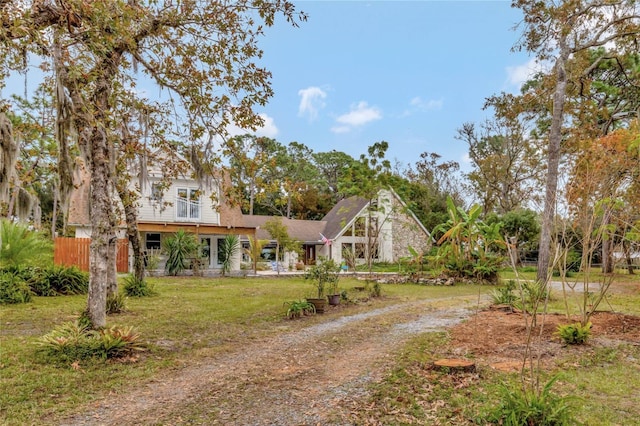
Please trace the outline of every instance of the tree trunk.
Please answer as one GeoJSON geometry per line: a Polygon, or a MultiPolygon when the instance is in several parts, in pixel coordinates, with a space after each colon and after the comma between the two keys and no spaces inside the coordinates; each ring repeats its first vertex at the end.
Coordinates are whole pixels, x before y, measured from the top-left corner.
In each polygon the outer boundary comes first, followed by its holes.
{"type": "Polygon", "coordinates": [[[106,296],[109,261],[109,238],[112,234],[109,216],[111,208],[111,201],[108,196],[109,170],[107,163],[108,155],[108,146],[105,138],[96,128],[91,141],[92,148],[91,165],[91,224],[92,228],[90,250],[90,278],[88,294],[88,315],[94,329],[106,326],[106,296]]]}
{"type": "Polygon", "coordinates": [[[103,328],[106,324],[106,303],[107,287],[110,276],[108,269],[113,266],[114,262],[109,262],[110,257],[109,253],[110,239],[115,236],[113,225],[113,202],[110,194],[113,181],[110,162],[113,158],[112,153],[113,147],[108,140],[107,131],[104,127],[107,120],[105,116],[110,109],[110,97],[112,90],[110,78],[116,73],[109,69],[116,66],[117,58],[113,57],[102,71],[102,77],[96,80],[93,100],[96,113],[93,118],[93,124],[89,140],[90,148],[90,166],[91,175],[90,196],[92,235],[90,250],[90,278],[88,296],[88,316],[94,328],[103,328]]]}
{"type": "Polygon", "coordinates": [[[537,280],[541,283],[546,283],[548,278],[550,262],[551,244],[551,239],[556,208],[556,199],[560,157],[560,151],[562,136],[561,132],[563,123],[564,111],[564,105],[566,97],[567,78],[565,68],[569,53],[566,43],[566,36],[562,36],[559,41],[560,53],[556,61],[555,68],[557,78],[553,101],[553,109],[551,126],[549,136],[547,159],[547,172],[544,208],[539,246],[539,252],[537,274],[537,280]]]}
{"type": "Polygon", "coordinates": [[[108,298],[112,298],[116,296],[118,291],[117,278],[117,264],[116,266],[117,258],[117,235],[115,232],[115,227],[110,234],[109,238],[108,253],[107,285],[106,292],[108,298]]]}
{"type": "Polygon", "coordinates": [[[143,281],[145,277],[145,272],[144,255],[142,249],[141,239],[137,224],[137,211],[135,205],[135,193],[124,186],[124,182],[118,182],[117,190],[124,207],[125,217],[127,228],[127,236],[132,248],[133,254],[133,261],[134,277],[139,281],[143,281]]]}
{"type": "Polygon", "coordinates": [[[51,238],[54,239],[56,238],[57,218],[58,210],[58,191],[56,187],[53,192],[53,205],[51,221],[51,238]]]}
{"type": "Polygon", "coordinates": [[[275,256],[276,262],[276,269],[278,277],[280,275],[279,260],[280,245],[279,242],[277,242],[276,247],[276,252],[275,256]]]}
{"type": "Polygon", "coordinates": [[[610,232],[606,231],[608,224],[609,226],[611,215],[611,210],[607,206],[603,218],[603,226],[605,230],[603,233],[602,250],[602,273],[607,274],[613,273],[613,269],[614,264],[613,259],[613,237],[610,232]]]}
{"type": "Polygon", "coordinates": [[[10,188],[10,184],[14,176],[16,163],[19,155],[17,143],[13,137],[13,129],[12,124],[4,112],[0,112],[0,201],[0,214],[9,217],[9,202],[11,194],[10,188]]]}
{"type": "Polygon", "coordinates": [[[626,261],[628,272],[630,275],[634,275],[634,267],[631,256],[631,243],[628,241],[623,240],[623,243],[622,243],[626,261]]]}

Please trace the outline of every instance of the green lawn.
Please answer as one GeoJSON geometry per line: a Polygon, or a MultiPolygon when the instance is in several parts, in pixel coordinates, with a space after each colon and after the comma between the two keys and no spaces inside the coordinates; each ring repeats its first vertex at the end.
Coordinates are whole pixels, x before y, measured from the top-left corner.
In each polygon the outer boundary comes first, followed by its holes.
{"type": "MultiPolygon", "coordinates": [[[[109,325],[132,325],[138,330],[149,349],[138,362],[82,362],[75,368],[68,365],[50,365],[37,355],[35,341],[58,325],[76,319],[86,304],[86,296],[35,297],[32,303],[17,305],[0,306],[0,424],[29,424],[35,419],[57,418],[81,405],[113,392],[123,391],[133,382],[147,380],[165,371],[181,367],[252,339],[302,327],[327,319],[328,315],[308,318],[304,321],[286,321],[284,302],[313,295],[314,288],[309,281],[299,278],[216,278],[171,277],[149,279],[160,293],[156,297],[128,299],[128,312],[108,317],[109,325]]],[[[349,315],[376,307],[427,297],[434,298],[478,293],[478,286],[430,287],[411,285],[383,285],[384,298],[353,305],[333,315],[349,315]]],[[[348,291],[364,284],[351,278],[342,278],[340,286],[348,291]]]]}
{"type": "MultiPolygon", "coordinates": [[[[160,294],[154,297],[128,300],[128,312],[108,317],[109,325],[134,325],[149,348],[136,362],[84,361],[77,365],[50,365],[37,355],[35,342],[57,325],[75,319],[85,306],[85,295],[47,298],[36,297],[31,304],[0,306],[0,424],[16,425],[53,422],[81,406],[108,394],[125,392],[133,383],[140,383],[255,339],[298,329],[342,315],[350,315],[387,305],[425,298],[443,298],[443,306],[451,296],[488,294],[492,286],[456,285],[449,288],[413,285],[383,285],[383,298],[370,300],[322,316],[308,317],[303,321],[284,320],[285,309],[284,302],[313,295],[314,287],[302,278],[209,278],[175,277],[150,279],[160,294]]],[[[398,368],[384,381],[377,386],[374,402],[384,401],[390,413],[396,405],[416,412],[416,418],[428,424],[431,420],[418,403],[405,407],[423,386],[438,392],[417,397],[449,402],[437,410],[438,422],[453,424],[455,419],[465,418],[495,396],[498,384],[505,378],[487,371],[463,386],[454,380],[444,378],[435,386],[419,367],[432,358],[447,353],[447,339],[444,333],[430,333],[417,339],[407,346],[397,362],[398,368]]],[[[582,419],[588,424],[616,424],[616,410],[621,413],[622,424],[634,424],[632,419],[640,417],[637,405],[629,404],[629,397],[640,392],[639,347],[613,347],[611,353],[600,353],[598,358],[582,357],[579,352],[562,367],[562,392],[584,396],[582,419]]],[[[609,297],[607,306],[619,311],[640,314],[640,291],[614,293],[609,297]]],[[[354,296],[359,293],[352,288],[363,283],[350,277],[340,280],[340,286],[354,296]]],[[[384,420],[385,410],[377,413],[384,420]]]]}

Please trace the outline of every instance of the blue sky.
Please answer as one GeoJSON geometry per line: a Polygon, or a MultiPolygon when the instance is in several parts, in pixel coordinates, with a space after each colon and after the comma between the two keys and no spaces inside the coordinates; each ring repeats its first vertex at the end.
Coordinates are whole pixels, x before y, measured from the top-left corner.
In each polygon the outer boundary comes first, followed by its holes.
{"type": "Polygon", "coordinates": [[[390,145],[387,157],[403,164],[414,163],[423,151],[438,152],[446,160],[456,160],[464,167],[466,148],[464,143],[455,139],[456,130],[466,121],[481,122],[489,113],[482,110],[485,98],[501,91],[516,92],[531,67],[530,57],[523,53],[512,53],[511,48],[520,36],[513,28],[521,19],[520,11],[512,9],[509,1],[297,1],[296,6],[308,14],[308,21],[294,28],[281,21],[267,31],[261,45],[264,51],[263,64],[272,72],[275,95],[261,112],[267,123],[257,134],[273,137],[283,144],[293,141],[302,142],[316,151],[340,150],[357,157],[376,141],[386,140],[390,145]]]}

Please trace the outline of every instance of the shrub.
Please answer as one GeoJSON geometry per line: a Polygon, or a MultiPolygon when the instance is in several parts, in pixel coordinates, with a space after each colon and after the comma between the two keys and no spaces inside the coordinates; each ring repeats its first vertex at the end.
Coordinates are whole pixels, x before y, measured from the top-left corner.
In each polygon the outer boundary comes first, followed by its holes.
{"type": "Polygon", "coordinates": [[[133,326],[125,327],[111,326],[113,327],[103,329],[99,332],[100,350],[99,356],[103,358],[103,359],[120,357],[128,355],[136,351],[140,351],[145,348],[138,342],[139,334],[134,331],[133,326]]]}
{"type": "Polygon", "coordinates": [[[187,267],[186,260],[194,254],[198,248],[198,243],[194,234],[188,233],[182,230],[180,230],[173,235],[175,236],[163,240],[163,248],[168,256],[165,265],[165,269],[169,275],[177,275],[187,267]]]}
{"type": "Polygon", "coordinates": [[[517,297],[515,304],[514,304],[518,309],[525,310],[530,313],[533,313],[535,307],[545,300],[551,300],[549,291],[546,285],[535,282],[523,282],[524,307],[520,297],[517,297]]]}
{"type": "Polygon", "coordinates": [[[88,273],[81,271],[75,266],[70,267],[62,266],[53,266],[48,268],[42,269],[31,278],[30,283],[33,288],[47,289],[52,294],[39,294],[42,295],[70,295],[87,294],[89,283],[89,277],[88,273]]]}
{"type": "Polygon", "coordinates": [[[315,314],[315,306],[311,303],[305,300],[295,301],[285,302],[285,304],[288,308],[286,313],[286,317],[290,319],[299,318],[304,315],[308,315],[315,314]]]}
{"type": "Polygon", "coordinates": [[[502,262],[502,258],[497,256],[487,256],[484,260],[478,259],[473,266],[473,276],[478,279],[484,281],[491,283],[496,283],[498,280],[498,273],[502,262]]]}
{"type": "Polygon", "coordinates": [[[374,298],[381,297],[382,295],[382,289],[381,284],[377,281],[375,281],[370,291],[370,296],[374,298]]]}
{"type": "Polygon", "coordinates": [[[148,283],[146,280],[140,280],[132,275],[128,275],[124,280],[122,288],[124,294],[129,297],[147,297],[152,296],[157,294],[153,285],[148,283]]]}
{"type": "Polygon", "coordinates": [[[585,326],[578,322],[578,323],[569,324],[565,325],[559,325],[557,329],[556,333],[562,340],[565,344],[576,345],[580,345],[586,343],[590,336],[591,332],[591,327],[592,325],[589,321],[585,326]]]}
{"type": "Polygon", "coordinates": [[[118,293],[113,295],[108,296],[106,302],[106,314],[112,314],[125,312],[127,310],[126,305],[126,296],[122,293],[118,293]]]}
{"type": "Polygon", "coordinates": [[[34,295],[41,296],[52,296],[65,295],[86,294],[88,290],[89,280],[88,273],[81,271],[76,267],[55,266],[51,266],[43,268],[30,266],[12,265],[2,268],[0,271],[6,272],[15,275],[25,281],[34,295]]]}
{"type": "Polygon", "coordinates": [[[94,358],[108,359],[124,356],[143,349],[142,345],[138,342],[139,334],[135,333],[132,327],[120,327],[114,326],[98,331],[92,330],[78,322],[68,322],[59,326],[49,333],[38,340],[37,344],[39,348],[46,356],[55,361],[66,362],[94,358]]]}
{"type": "Polygon", "coordinates": [[[7,304],[26,303],[31,301],[32,294],[28,285],[21,276],[7,271],[0,271],[0,304],[7,304]]]}
{"type": "Polygon", "coordinates": [[[568,398],[555,395],[551,391],[552,384],[557,380],[557,376],[546,384],[541,393],[519,390],[515,391],[504,385],[501,389],[501,403],[490,412],[485,420],[492,424],[499,424],[505,426],[526,426],[530,425],[543,426],[559,426],[572,424],[572,418],[568,398]]]}
{"type": "Polygon", "coordinates": [[[506,286],[502,288],[498,288],[491,293],[492,300],[494,304],[503,305],[507,305],[513,307],[517,299],[517,295],[514,292],[516,285],[515,280],[509,280],[506,286]]]}

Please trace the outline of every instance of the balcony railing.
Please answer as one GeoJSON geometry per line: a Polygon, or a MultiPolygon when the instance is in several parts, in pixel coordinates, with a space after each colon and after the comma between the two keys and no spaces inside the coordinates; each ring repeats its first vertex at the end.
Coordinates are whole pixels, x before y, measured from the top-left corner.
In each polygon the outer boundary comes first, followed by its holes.
{"type": "Polygon", "coordinates": [[[200,220],[201,216],[201,206],[199,201],[190,201],[182,198],[178,198],[176,205],[177,209],[176,214],[178,221],[195,221],[200,220]]]}

